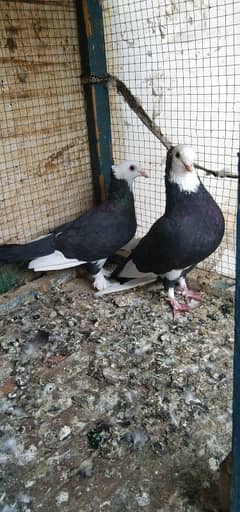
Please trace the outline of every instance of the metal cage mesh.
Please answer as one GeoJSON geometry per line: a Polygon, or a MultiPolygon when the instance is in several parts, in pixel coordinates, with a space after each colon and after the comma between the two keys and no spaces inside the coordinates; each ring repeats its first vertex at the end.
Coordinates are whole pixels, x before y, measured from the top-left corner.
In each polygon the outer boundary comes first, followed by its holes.
{"type": "MultiPolygon", "coordinates": [[[[173,143],[190,143],[196,150],[199,163],[209,169],[220,171],[224,170],[236,175],[237,169],[237,153],[239,145],[240,75],[238,63],[240,52],[240,0],[229,1],[223,0],[178,0],[174,1],[162,0],[133,0],[120,0],[116,3],[111,0],[105,0],[103,4],[108,71],[122,79],[139,100],[144,108],[173,143]]],[[[150,173],[151,178],[147,181],[139,180],[136,186],[136,205],[138,220],[138,236],[144,235],[153,222],[163,213],[165,201],[164,182],[164,173],[166,150],[138,119],[120,97],[112,89],[110,93],[111,105],[114,157],[117,161],[123,158],[134,159],[143,163],[150,173]]],[[[230,178],[216,178],[200,171],[203,182],[221,206],[226,220],[226,234],[219,250],[203,264],[204,268],[217,271],[228,276],[233,276],[235,267],[235,228],[237,193],[237,180],[230,178]]]]}
{"type": "Polygon", "coordinates": [[[76,11],[74,0],[34,2],[10,1],[0,0],[1,15],[0,20],[1,40],[0,53],[1,69],[0,90],[1,142],[0,175],[1,201],[0,205],[1,223],[1,244],[13,241],[23,242],[48,231],[55,226],[73,218],[90,207],[93,201],[92,175],[89,155],[88,140],[83,94],[80,79],[81,74],[76,11]]]}

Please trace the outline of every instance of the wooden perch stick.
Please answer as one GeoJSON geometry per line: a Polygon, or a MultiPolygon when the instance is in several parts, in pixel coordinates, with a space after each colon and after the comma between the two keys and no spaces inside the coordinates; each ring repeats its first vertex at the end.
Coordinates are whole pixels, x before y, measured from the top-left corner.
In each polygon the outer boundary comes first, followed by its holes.
{"type": "MultiPolygon", "coordinates": [[[[120,79],[110,74],[108,74],[102,77],[94,75],[91,75],[87,77],[82,77],[82,84],[93,84],[102,83],[111,84],[115,85],[118,93],[122,95],[125,101],[129,106],[135,113],[146,127],[156,136],[167,150],[171,148],[173,145],[169,139],[163,134],[159,126],[158,127],[145,111],[139,102],[124,83],[120,79]]],[[[238,175],[234,175],[230,173],[227,173],[222,170],[220,171],[216,171],[208,169],[198,163],[194,163],[195,167],[203,171],[208,175],[212,175],[216,177],[223,178],[238,178],[238,175]]]]}

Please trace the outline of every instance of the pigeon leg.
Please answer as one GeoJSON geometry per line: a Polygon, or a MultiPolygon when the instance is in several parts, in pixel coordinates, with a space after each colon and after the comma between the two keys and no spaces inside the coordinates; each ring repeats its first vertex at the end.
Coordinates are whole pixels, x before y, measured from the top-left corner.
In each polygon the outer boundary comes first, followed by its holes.
{"type": "Polygon", "coordinates": [[[94,278],[93,287],[99,291],[101,291],[105,289],[110,286],[110,282],[106,279],[105,280],[104,274],[102,268],[98,273],[94,275],[94,278]]]}
{"type": "Polygon", "coordinates": [[[189,304],[190,300],[192,299],[199,302],[202,300],[201,293],[196,291],[190,290],[188,288],[184,277],[180,277],[180,279],[178,280],[181,291],[182,294],[185,300],[186,304],[189,304]]]}
{"type": "Polygon", "coordinates": [[[184,312],[190,312],[192,311],[188,304],[180,304],[176,299],[174,295],[174,288],[172,287],[168,289],[168,298],[170,302],[172,308],[173,314],[173,318],[175,321],[178,311],[179,313],[184,312]]]}
{"type": "Polygon", "coordinates": [[[109,285],[110,287],[110,283],[105,277],[103,269],[103,266],[106,261],[106,259],[100,259],[100,260],[89,262],[87,265],[87,270],[91,275],[93,279],[93,287],[99,291],[105,290],[109,285]]]}

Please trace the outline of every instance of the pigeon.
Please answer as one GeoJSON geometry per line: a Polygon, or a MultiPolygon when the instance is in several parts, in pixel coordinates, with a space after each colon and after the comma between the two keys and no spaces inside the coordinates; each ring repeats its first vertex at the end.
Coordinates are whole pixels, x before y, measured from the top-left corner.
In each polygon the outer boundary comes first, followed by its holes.
{"type": "Polygon", "coordinates": [[[136,220],[133,194],[132,189],[134,179],[140,176],[147,176],[146,171],[135,162],[125,161],[117,165],[113,165],[108,199],[98,206],[91,209],[75,220],[60,226],[46,236],[42,237],[26,244],[9,244],[0,246],[0,263],[19,263],[25,261],[30,261],[28,267],[36,271],[47,271],[64,269],[84,264],[94,280],[93,286],[98,290],[104,290],[109,284],[104,275],[103,266],[107,259],[134,237],[136,230],[136,220]]]}
{"type": "Polygon", "coordinates": [[[112,284],[106,292],[111,293],[141,285],[141,282],[150,282],[159,278],[163,283],[171,305],[174,320],[178,312],[191,312],[190,303],[191,299],[201,301],[201,293],[188,289],[185,277],[193,268],[217,249],[224,235],[224,218],[220,208],[204,186],[194,166],[194,152],[192,148],[182,144],[169,148],[167,155],[165,174],[166,204],[164,215],[153,224],[149,231],[132,251],[128,258],[113,272],[112,276],[118,279],[122,284],[112,284]],[[175,288],[177,284],[184,299],[184,303],[179,303],[175,296],[175,288]]]}

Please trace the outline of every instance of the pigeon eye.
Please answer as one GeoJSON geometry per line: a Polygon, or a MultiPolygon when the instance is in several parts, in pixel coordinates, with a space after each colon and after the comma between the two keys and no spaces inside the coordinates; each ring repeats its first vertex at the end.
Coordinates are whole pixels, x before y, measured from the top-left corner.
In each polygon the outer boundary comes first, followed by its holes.
{"type": "Polygon", "coordinates": [[[176,158],[180,158],[180,153],[178,151],[176,154],[176,158]]]}
{"type": "Polygon", "coordinates": [[[134,171],[135,170],[135,166],[134,165],[130,165],[129,169],[132,171],[134,171]]]}

